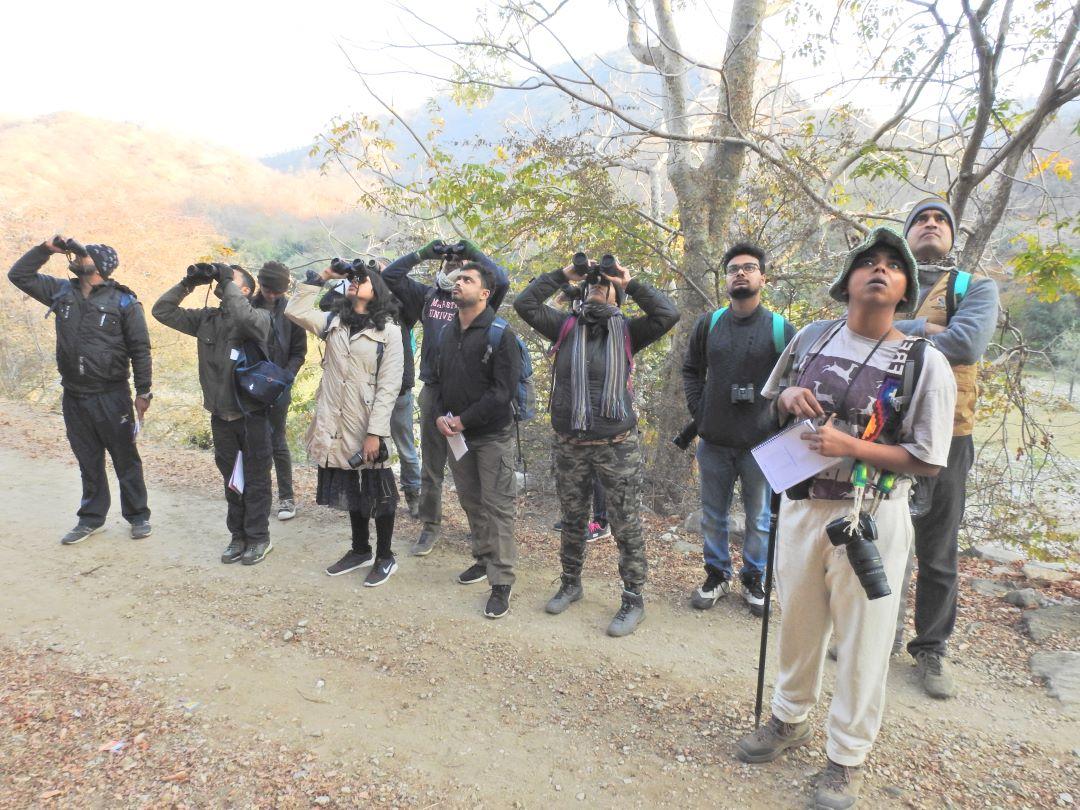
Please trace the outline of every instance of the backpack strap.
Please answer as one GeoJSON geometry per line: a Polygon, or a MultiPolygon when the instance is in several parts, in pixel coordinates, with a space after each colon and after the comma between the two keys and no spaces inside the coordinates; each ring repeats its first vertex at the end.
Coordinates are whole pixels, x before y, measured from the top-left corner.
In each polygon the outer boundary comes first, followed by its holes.
{"type": "Polygon", "coordinates": [[[706,335],[706,339],[709,333],[710,334],[724,314],[728,311],[728,307],[726,306],[716,310],[712,313],[708,329],[706,335]]]}
{"type": "Polygon", "coordinates": [[[560,350],[561,346],[574,327],[577,322],[577,315],[569,315],[563,322],[556,340],[548,352],[548,356],[554,356],[560,350]]]}
{"type": "Polygon", "coordinates": [[[772,312],[772,330],[773,344],[777,355],[781,355],[786,345],[785,334],[785,319],[778,313],[772,312]]]}
{"type": "Polygon", "coordinates": [[[901,396],[897,401],[897,412],[902,415],[910,403],[922,372],[926,348],[928,341],[922,338],[916,338],[909,351],[902,375],[901,396]]]}
{"type": "Polygon", "coordinates": [[[952,271],[949,276],[946,291],[946,299],[947,321],[951,320],[969,289],[973,274],[965,271],[952,271]]]}
{"type": "Polygon", "coordinates": [[[501,342],[504,330],[508,327],[508,322],[500,316],[496,316],[489,327],[488,334],[488,346],[482,362],[487,362],[494,354],[497,350],[501,342]]]}

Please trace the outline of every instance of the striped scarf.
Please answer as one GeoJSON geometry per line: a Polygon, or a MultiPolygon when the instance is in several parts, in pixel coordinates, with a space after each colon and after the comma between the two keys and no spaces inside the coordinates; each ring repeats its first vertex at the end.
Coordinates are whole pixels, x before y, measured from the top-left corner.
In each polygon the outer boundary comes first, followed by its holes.
{"type": "Polygon", "coordinates": [[[593,425],[589,388],[587,336],[590,324],[606,320],[607,338],[605,345],[605,367],[600,412],[604,418],[620,422],[627,417],[621,393],[626,389],[630,371],[626,349],[627,336],[625,319],[617,306],[591,302],[584,305],[571,334],[571,385],[572,407],[571,428],[576,431],[588,430],[593,425]]]}

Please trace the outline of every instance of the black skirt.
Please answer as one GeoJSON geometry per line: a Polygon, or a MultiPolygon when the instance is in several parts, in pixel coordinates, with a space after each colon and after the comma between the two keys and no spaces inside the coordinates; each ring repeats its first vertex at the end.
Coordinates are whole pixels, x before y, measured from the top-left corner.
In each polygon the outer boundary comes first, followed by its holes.
{"type": "Polygon", "coordinates": [[[317,484],[316,503],[338,509],[358,513],[365,518],[376,518],[396,513],[398,498],[395,478],[392,469],[387,468],[343,469],[319,467],[317,484]]]}

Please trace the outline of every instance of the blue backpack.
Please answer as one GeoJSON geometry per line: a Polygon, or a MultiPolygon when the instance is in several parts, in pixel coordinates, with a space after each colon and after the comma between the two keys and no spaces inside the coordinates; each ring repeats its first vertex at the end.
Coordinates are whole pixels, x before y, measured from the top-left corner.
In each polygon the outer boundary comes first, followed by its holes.
{"type": "MultiPolygon", "coordinates": [[[[516,392],[512,400],[514,420],[518,422],[531,420],[536,414],[536,397],[533,379],[533,368],[529,351],[521,337],[515,334],[515,338],[521,355],[521,371],[516,392]]],[[[488,346],[484,356],[484,362],[488,362],[501,342],[504,330],[510,325],[504,318],[496,316],[489,327],[488,334],[488,346]]],[[[450,326],[441,329],[437,338],[437,345],[439,349],[450,326]]]]}

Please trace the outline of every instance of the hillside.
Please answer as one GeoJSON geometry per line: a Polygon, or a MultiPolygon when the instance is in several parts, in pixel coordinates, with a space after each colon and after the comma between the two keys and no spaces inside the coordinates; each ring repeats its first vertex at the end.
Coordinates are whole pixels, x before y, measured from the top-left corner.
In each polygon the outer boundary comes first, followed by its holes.
{"type": "MultiPolygon", "coordinates": [[[[0,264],[5,270],[28,249],[57,231],[87,242],[103,242],[117,248],[121,263],[115,278],[133,288],[147,307],[182,275],[187,265],[203,256],[221,257],[226,247],[241,264],[257,266],[266,260],[325,257],[345,251],[325,233],[331,227],[344,240],[371,231],[371,221],[351,211],[357,190],[348,178],[309,171],[285,173],[207,142],[189,140],[126,123],[109,122],[66,112],[28,120],[0,119],[0,264]]],[[[0,355],[0,390],[9,396],[57,397],[52,350],[52,326],[41,321],[42,309],[5,282],[0,285],[0,325],[6,340],[0,355]]],[[[173,424],[194,419],[200,412],[194,389],[192,342],[149,320],[155,349],[155,389],[174,384],[181,410],[173,424]]],[[[46,272],[63,275],[63,259],[53,258],[46,272]]]]}

